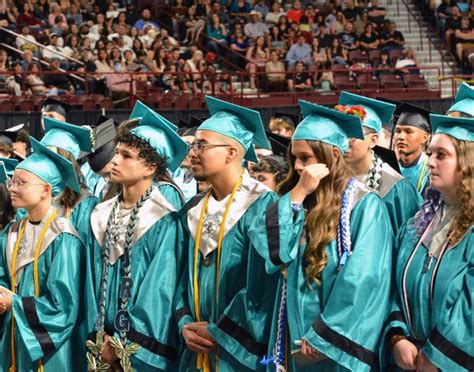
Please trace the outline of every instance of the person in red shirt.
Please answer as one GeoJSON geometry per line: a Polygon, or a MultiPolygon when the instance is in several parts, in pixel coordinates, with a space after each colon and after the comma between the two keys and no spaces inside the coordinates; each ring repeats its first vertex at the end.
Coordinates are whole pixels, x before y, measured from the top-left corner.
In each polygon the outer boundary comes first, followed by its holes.
{"type": "Polygon", "coordinates": [[[304,9],[302,9],[300,1],[295,1],[293,5],[293,8],[288,11],[287,15],[288,19],[295,23],[299,23],[301,18],[302,17],[304,13],[304,9]]]}

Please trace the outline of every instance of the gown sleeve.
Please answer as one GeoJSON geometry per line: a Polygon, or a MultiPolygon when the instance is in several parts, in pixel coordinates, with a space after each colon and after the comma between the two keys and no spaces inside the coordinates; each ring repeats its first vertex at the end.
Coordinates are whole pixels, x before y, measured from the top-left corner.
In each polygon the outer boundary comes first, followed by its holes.
{"type": "Polygon", "coordinates": [[[32,362],[51,354],[57,350],[64,342],[70,338],[75,325],[79,309],[81,258],[82,243],[77,237],[64,232],[53,241],[52,246],[48,248],[56,251],[49,268],[49,274],[45,284],[43,284],[40,297],[30,297],[14,295],[12,299],[12,312],[15,318],[16,328],[32,362]]]}
{"type": "MultiPolygon", "coordinates": [[[[257,242],[249,238],[249,246],[248,265],[246,275],[246,284],[232,299],[219,317],[216,323],[211,323],[208,329],[210,334],[221,347],[250,369],[255,370],[261,368],[259,361],[267,352],[268,348],[267,344],[271,329],[272,315],[276,296],[279,273],[267,274],[265,270],[265,261],[257,252],[257,242]]],[[[246,213],[245,225],[249,226],[255,223],[265,208],[277,199],[273,193],[267,193],[258,199],[252,206],[252,210],[246,213]]]]}
{"type": "Polygon", "coordinates": [[[286,265],[296,259],[300,238],[302,234],[304,226],[304,211],[301,207],[296,211],[292,206],[289,192],[277,200],[274,200],[263,208],[260,215],[252,222],[249,231],[249,237],[258,253],[265,261],[265,268],[268,273],[273,273],[279,270],[281,266],[286,265]]]}
{"type": "Polygon", "coordinates": [[[90,218],[93,210],[98,203],[98,199],[93,195],[89,195],[89,196],[82,200],[79,204],[75,206],[71,214],[70,219],[71,223],[77,231],[84,244],[87,245],[91,235],[91,231],[90,218]]]}
{"type": "Polygon", "coordinates": [[[177,210],[181,209],[183,205],[183,199],[180,193],[177,188],[169,184],[160,184],[159,183],[158,188],[160,192],[171,205],[177,210]]]}
{"type": "Polygon", "coordinates": [[[465,239],[467,245],[466,250],[470,256],[468,263],[467,270],[459,273],[453,280],[451,286],[457,287],[456,283],[462,283],[461,290],[456,292],[456,294],[450,293],[449,288],[447,296],[452,295],[452,299],[447,298],[447,308],[442,310],[442,314],[422,349],[427,358],[441,370],[452,371],[474,371],[474,365],[474,262],[474,233],[471,227],[471,231],[465,239]]]}
{"type": "Polygon", "coordinates": [[[149,266],[142,265],[138,270],[147,270],[143,281],[144,285],[140,287],[134,303],[129,308],[130,323],[131,325],[128,334],[129,341],[137,343],[140,347],[137,353],[133,354],[131,358],[132,364],[135,370],[140,371],[158,368],[169,371],[172,363],[177,363],[179,358],[179,340],[177,327],[173,315],[173,302],[177,279],[177,249],[179,237],[177,217],[175,212],[171,212],[160,220],[147,234],[146,245],[152,254],[149,266]]]}
{"type": "Polygon", "coordinates": [[[385,206],[381,199],[373,193],[369,193],[358,202],[352,211],[350,225],[351,231],[352,253],[345,265],[337,275],[321,314],[314,322],[312,326],[303,337],[314,348],[340,365],[351,370],[362,371],[367,371],[378,366],[377,347],[385,316],[390,294],[393,233],[385,206]]]}

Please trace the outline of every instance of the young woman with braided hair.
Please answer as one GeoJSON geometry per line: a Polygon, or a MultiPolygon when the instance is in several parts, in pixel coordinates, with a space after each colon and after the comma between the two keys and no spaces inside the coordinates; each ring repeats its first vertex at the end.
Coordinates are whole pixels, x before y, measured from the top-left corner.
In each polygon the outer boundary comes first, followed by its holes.
{"type": "Polygon", "coordinates": [[[387,163],[374,151],[383,123],[389,122],[395,109],[395,105],[374,99],[342,91],[338,104],[334,109],[360,117],[363,127],[364,139],[358,139],[354,138],[349,141],[349,149],[344,155],[345,160],[358,180],[377,192],[385,202],[395,234],[404,223],[417,212],[422,201],[421,197],[411,183],[401,175],[387,163]]]}
{"type": "Polygon", "coordinates": [[[383,338],[382,369],[386,371],[391,363],[401,370],[434,371],[470,371],[474,369],[474,324],[472,320],[474,297],[474,236],[473,232],[474,212],[474,141],[474,119],[441,116],[431,114],[431,121],[434,134],[428,150],[428,160],[430,188],[422,208],[403,228],[398,235],[396,243],[398,254],[395,277],[396,290],[393,294],[392,307],[388,314],[383,338]]]}
{"type": "Polygon", "coordinates": [[[295,130],[288,153],[290,172],[278,188],[281,198],[266,209],[265,216],[254,225],[249,238],[256,240],[262,256],[266,258],[267,272],[281,270],[280,289],[269,347],[269,354],[262,362],[291,371],[368,371],[377,366],[377,345],[389,299],[393,233],[384,203],[375,192],[353,178],[343,156],[349,145],[349,138],[364,138],[359,118],[308,102],[300,101],[304,119],[295,130]]]}
{"type": "Polygon", "coordinates": [[[180,238],[175,210],[154,184],[154,180],[164,174],[166,169],[175,170],[187,154],[187,146],[161,116],[150,110],[141,114],[138,126],[117,136],[116,154],[112,160],[111,181],[122,186],[120,194],[96,206],[91,216],[93,240],[90,255],[87,259],[88,269],[87,297],[92,305],[88,309],[88,319],[89,331],[96,335],[87,344],[89,369],[95,369],[105,365],[127,371],[134,370],[176,370],[179,357],[179,339],[177,327],[173,319],[173,301],[178,270],[178,245],[180,238]]]}

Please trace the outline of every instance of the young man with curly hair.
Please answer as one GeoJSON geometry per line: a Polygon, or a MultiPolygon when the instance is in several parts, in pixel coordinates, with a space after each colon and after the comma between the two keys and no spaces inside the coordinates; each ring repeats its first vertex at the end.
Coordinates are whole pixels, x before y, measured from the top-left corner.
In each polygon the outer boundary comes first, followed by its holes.
{"type": "Polygon", "coordinates": [[[110,174],[112,182],[120,184],[122,189],[119,195],[98,205],[91,215],[92,234],[92,245],[88,259],[88,276],[87,291],[88,299],[95,305],[90,307],[88,313],[89,331],[96,335],[88,343],[88,361],[90,370],[106,364],[113,368],[128,370],[130,366],[135,370],[176,370],[179,354],[179,340],[177,328],[172,318],[172,305],[175,291],[178,268],[177,248],[179,239],[178,224],[174,208],[153,183],[168,169],[175,170],[187,154],[187,145],[179,137],[165,119],[151,110],[145,110],[140,116],[138,126],[128,131],[120,132],[116,139],[116,147],[110,174]]]}

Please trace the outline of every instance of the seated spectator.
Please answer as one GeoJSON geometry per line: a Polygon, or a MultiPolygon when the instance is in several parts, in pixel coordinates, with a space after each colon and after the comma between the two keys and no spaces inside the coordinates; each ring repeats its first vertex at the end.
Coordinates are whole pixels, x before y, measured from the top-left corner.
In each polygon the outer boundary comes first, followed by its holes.
{"type": "Polygon", "coordinates": [[[417,67],[417,63],[416,58],[414,51],[410,48],[408,48],[408,49],[404,51],[403,56],[402,56],[396,61],[395,65],[395,69],[397,73],[408,74],[419,74],[419,71],[417,67]]]}
{"type": "Polygon", "coordinates": [[[78,25],[82,24],[83,22],[83,17],[80,11],[78,4],[74,3],[70,3],[69,10],[66,16],[67,20],[72,23],[78,25]]]}
{"type": "Polygon", "coordinates": [[[345,49],[349,51],[351,51],[355,50],[359,48],[359,41],[357,36],[353,31],[353,26],[352,22],[346,22],[345,26],[344,27],[344,31],[337,36],[340,40],[341,46],[345,49]]]}
{"type": "Polygon", "coordinates": [[[65,46],[63,49],[63,53],[67,56],[69,57],[76,58],[77,60],[79,53],[79,40],[77,35],[71,34],[67,36],[65,46]]]}
{"type": "Polygon", "coordinates": [[[200,33],[203,29],[205,25],[205,19],[197,17],[195,11],[195,7],[192,6],[188,8],[187,14],[185,19],[186,33],[185,39],[183,40],[183,44],[193,43],[198,41],[200,33]]]}
{"type": "Polygon", "coordinates": [[[288,18],[285,16],[287,15],[282,15],[279,19],[278,24],[279,32],[284,38],[288,38],[288,34],[290,27],[289,23],[288,22],[288,18]]]}
{"type": "MultiPolygon", "coordinates": [[[[309,23],[309,18],[305,15],[303,15],[300,20],[300,23],[299,23],[297,32],[302,34],[305,36],[307,44],[311,44],[313,38],[311,26],[309,23]]],[[[295,26],[296,28],[296,23],[295,26]]]]}
{"type": "Polygon", "coordinates": [[[464,61],[464,51],[470,48],[474,48],[474,29],[472,26],[468,17],[462,17],[461,24],[460,28],[455,31],[456,45],[456,51],[458,59],[462,64],[464,61]]]}
{"type": "Polygon", "coordinates": [[[221,5],[216,1],[212,2],[211,12],[208,14],[206,22],[210,24],[211,20],[213,14],[217,14],[219,18],[221,23],[225,25],[227,29],[230,27],[230,19],[229,15],[221,5]]]}
{"type": "Polygon", "coordinates": [[[227,35],[227,30],[224,24],[221,23],[218,14],[213,14],[211,18],[211,23],[206,26],[206,33],[209,39],[207,43],[207,48],[218,55],[222,56],[226,52],[219,46],[226,45],[227,35]]]}
{"type": "Polygon", "coordinates": [[[186,6],[184,6],[183,0],[175,0],[171,9],[172,18],[171,16],[173,36],[180,40],[183,40],[183,32],[184,24],[188,9],[186,6]]]}
{"type": "Polygon", "coordinates": [[[367,10],[369,21],[376,24],[379,28],[384,23],[387,12],[385,8],[380,6],[379,5],[379,0],[372,0],[371,5],[367,10]]]}
{"type": "Polygon", "coordinates": [[[190,75],[190,80],[193,82],[197,82],[201,79],[202,73],[205,69],[206,68],[206,64],[204,59],[203,52],[200,50],[196,50],[193,55],[191,59],[186,60],[185,65],[184,63],[183,69],[185,66],[187,70],[189,70],[190,75]]]}
{"type": "Polygon", "coordinates": [[[390,52],[392,50],[404,50],[405,40],[402,33],[396,30],[396,26],[395,22],[390,22],[388,25],[388,30],[382,34],[380,38],[380,42],[381,50],[390,52]]]}
{"type": "Polygon", "coordinates": [[[286,43],[285,38],[281,35],[278,27],[276,26],[272,26],[271,29],[270,34],[268,37],[268,41],[267,43],[270,47],[272,49],[278,50],[282,52],[286,50],[286,43]]]}
{"type": "Polygon", "coordinates": [[[355,22],[354,20],[354,31],[360,38],[360,36],[364,31],[366,26],[369,22],[368,21],[368,16],[367,12],[363,11],[365,12],[360,13],[359,16],[355,22]]]}
{"type": "Polygon", "coordinates": [[[285,58],[287,62],[290,69],[293,69],[298,61],[303,62],[309,68],[312,64],[312,53],[311,46],[306,43],[305,35],[299,35],[297,43],[291,46],[285,58]]]}
{"type": "Polygon", "coordinates": [[[335,38],[333,38],[331,46],[328,50],[328,60],[330,60],[332,65],[338,64],[342,65],[346,65],[348,62],[348,51],[344,48],[341,45],[339,40],[336,36],[335,38]]]}
{"type": "Polygon", "coordinates": [[[446,21],[449,17],[450,14],[451,0],[442,0],[441,4],[437,7],[435,15],[436,19],[436,24],[438,33],[443,37],[444,34],[446,29],[446,21]]]}
{"type": "Polygon", "coordinates": [[[308,21],[311,27],[311,30],[313,30],[315,24],[316,16],[316,11],[314,7],[311,3],[307,3],[305,9],[304,15],[308,18],[308,21]]]}
{"type": "Polygon", "coordinates": [[[107,37],[108,40],[121,39],[122,39],[126,48],[132,48],[133,46],[133,40],[128,34],[128,28],[124,25],[120,25],[116,28],[116,32],[114,33],[109,34],[107,37]]]}
{"type": "Polygon", "coordinates": [[[446,21],[446,27],[445,40],[448,47],[449,48],[453,47],[452,46],[452,42],[451,42],[456,30],[460,28],[461,24],[461,13],[458,7],[454,6],[450,8],[451,15],[446,21]]]}
{"type": "Polygon", "coordinates": [[[24,71],[28,70],[30,64],[34,62],[34,56],[32,51],[28,49],[23,52],[22,59],[20,60],[20,64],[21,64],[24,71]]]}
{"type": "Polygon", "coordinates": [[[40,25],[40,20],[33,15],[33,10],[31,7],[30,3],[26,2],[23,4],[23,8],[16,20],[17,24],[22,25],[27,25],[33,27],[39,27],[40,25]]]}
{"type": "Polygon", "coordinates": [[[39,74],[40,71],[38,63],[32,62],[28,68],[28,73],[26,76],[26,86],[31,94],[40,95],[57,95],[58,93],[57,88],[49,89],[47,88],[44,81],[39,74]]]}
{"type": "Polygon", "coordinates": [[[289,20],[294,23],[299,24],[301,18],[304,14],[304,9],[302,9],[302,6],[300,1],[295,1],[292,8],[287,12],[287,16],[289,20]]]}
{"type": "Polygon", "coordinates": [[[265,23],[266,23],[271,26],[274,25],[278,25],[280,17],[285,14],[279,2],[274,2],[272,5],[272,11],[267,14],[265,18],[265,23]]]}
{"type": "Polygon", "coordinates": [[[373,50],[377,50],[380,42],[378,36],[375,31],[374,32],[373,26],[371,23],[367,23],[365,27],[364,33],[360,36],[359,41],[360,39],[360,49],[367,52],[373,50]]]}
{"type": "Polygon", "coordinates": [[[155,52],[151,51],[153,54],[153,59],[151,63],[151,71],[155,73],[163,73],[167,65],[166,62],[166,54],[164,50],[165,49],[159,48],[155,50],[155,52]]]}
{"type": "Polygon", "coordinates": [[[310,75],[308,72],[304,71],[305,67],[303,61],[297,61],[293,71],[288,73],[287,76],[288,88],[290,91],[294,91],[299,92],[304,91],[311,90],[312,86],[312,83],[310,75]]]}
{"type": "Polygon", "coordinates": [[[125,12],[121,12],[117,15],[119,16],[113,21],[112,27],[112,31],[116,33],[118,32],[118,28],[122,26],[125,26],[127,30],[127,32],[130,31],[131,27],[132,26],[127,23],[126,15],[127,16],[125,12]]]}
{"type": "Polygon", "coordinates": [[[337,35],[343,32],[345,28],[346,21],[344,15],[341,11],[340,11],[336,13],[336,18],[334,22],[332,24],[331,32],[333,35],[337,35]]]}
{"type": "Polygon", "coordinates": [[[5,81],[5,88],[8,93],[17,96],[21,96],[24,88],[24,70],[19,62],[13,62],[12,67],[14,74],[7,77],[5,81]]]}
{"type": "Polygon", "coordinates": [[[321,48],[319,44],[319,40],[316,38],[313,39],[312,48],[312,57],[313,65],[317,68],[325,68],[327,64],[328,60],[327,51],[325,48],[321,48]]]}
{"type": "Polygon", "coordinates": [[[268,85],[268,91],[282,91],[284,87],[284,84],[286,76],[285,66],[283,62],[280,61],[280,56],[277,50],[272,50],[270,54],[270,59],[265,65],[265,69],[266,77],[268,85]]]}
{"type": "Polygon", "coordinates": [[[10,71],[10,65],[7,52],[3,49],[0,49],[0,88],[4,89],[4,85],[6,80],[10,75],[6,74],[4,74],[10,71]]]}
{"type": "Polygon", "coordinates": [[[346,21],[348,21],[355,22],[357,18],[361,11],[361,9],[360,8],[355,6],[355,4],[354,0],[346,0],[345,2],[346,6],[343,12],[346,21]]]}
{"type": "Polygon", "coordinates": [[[249,2],[245,0],[233,0],[231,5],[229,9],[229,15],[237,21],[243,22],[246,22],[252,9],[252,8],[249,2]]]}
{"type": "Polygon", "coordinates": [[[57,89],[57,94],[60,95],[66,94],[70,95],[74,94],[74,89],[67,75],[63,73],[60,69],[60,65],[61,59],[57,57],[53,57],[50,61],[49,72],[51,73],[46,74],[43,79],[46,86],[49,90],[57,89]]]}
{"type": "Polygon", "coordinates": [[[179,79],[177,75],[176,74],[177,72],[176,65],[169,65],[165,70],[163,75],[162,76],[162,80],[163,88],[166,90],[177,92],[180,90],[179,83],[179,79]]]}
{"type": "Polygon", "coordinates": [[[104,49],[99,49],[98,53],[98,57],[96,61],[95,60],[96,72],[99,73],[109,73],[114,72],[114,71],[113,67],[106,50],[104,49]]]}
{"type": "Polygon", "coordinates": [[[56,34],[52,33],[49,37],[49,43],[46,47],[42,49],[42,58],[48,62],[52,60],[52,58],[56,58],[60,56],[58,53],[64,54],[63,53],[63,48],[62,48],[58,46],[58,42],[59,36],[56,34]]]}
{"type": "Polygon", "coordinates": [[[48,16],[48,24],[52,27],[58,24],[60,28],[65,32],[68,28],[67,20],[65,15],[61,13],[61,11],[60,7],[57,3],[53,2],[50,6],[50,13],[48,16]],[[57,20],[58,16],[60,18],[59,23],[57,20]]]}
{"type": "Polygon", "coordinates": [[[250,85],[251,89],[256,89],[255,76],[256,72],[259,70],[263,71],[267,62],[269,58],[269,50],[266,45],[265,38],[262,36],[257,38],[254,46],[252,46],[248,49],[246,57],[249,61],[246,67],[247,70],[250,74],[250,85]]]}
{"type": "Polygon", "coordinates": [[[150,24],[155,28],[159,30],[160,29],[159,25],[155,22],[151,20],[151,14],[150,10],[145,8],[142,12],[141,17],[141,19],[137,20],[134,25],[134,26],[137,30],[139,34],[139,35],[143,35],[143,30],[147,24],[150,24]]]}
{"type": "Polygon", "coordinates": [[[318,25],[318,28],[319,32],[317,38],[319,42],[319,46],[326,49],[330,47],[331,47],[333,37],[328,33],[327,28],[324,22],[318,25]]]}
{"type": "Polygon", "coordinates": [[[262,18],[262,19],[266,20],[266,17],[269,12],[269,9],[267,5],[265,0],[257,0],[257,2],[254,6],[254,10],[260,13],[262,18]]]}
{"type": "Polygon", "coordinates": [[[261,21],[261,14],[256,11],[251,11],[250,14],[249,21],[244,27],[244,32],[247,37],[251,40],[255,41],[259,37],[265,37],[269,32],[267,25],[261,21]]]}
{"type": "Polygon", "coordinates": [[[382,51],[380,54],[380,60],[376,62],[374,67],[377,69],[376,74],[377,76],[386,75],[392,75],[393,73],[393,64],[387,51],[382,51]]]}
{"type": "Polygon", "coordinates": [[[232,54],[229,57],[231,62],[236,65],[240,67],[244,68],[246,63],[244,58],[240,58],[239,56],[245,57],[247,52],[249,48],[249,43],[247,37],[243,33],[241,28],[236,29],[234,35],[230,39],[229,44],[231,49],[239,55],[232,54]]]}
{"type": "Polygon", "coordinates": [[[32,50],[34,53],[38,48],[36,44],[37,42],[34,36],[30,34],[30,29],[28,25],[24,24],[20,26],[21,30],[21,36],[17,36],[15,41],[16,47],[22,51],[24,51],[27,49],[32,50]]]}
{"type": "Polygon", "coordinates": [[[40,20],[47,20],[50,12],[50,8],[49,1],[47,0],[37,0],[34,5],[33,10],[33,12],[34,16],[40,20]]]}

